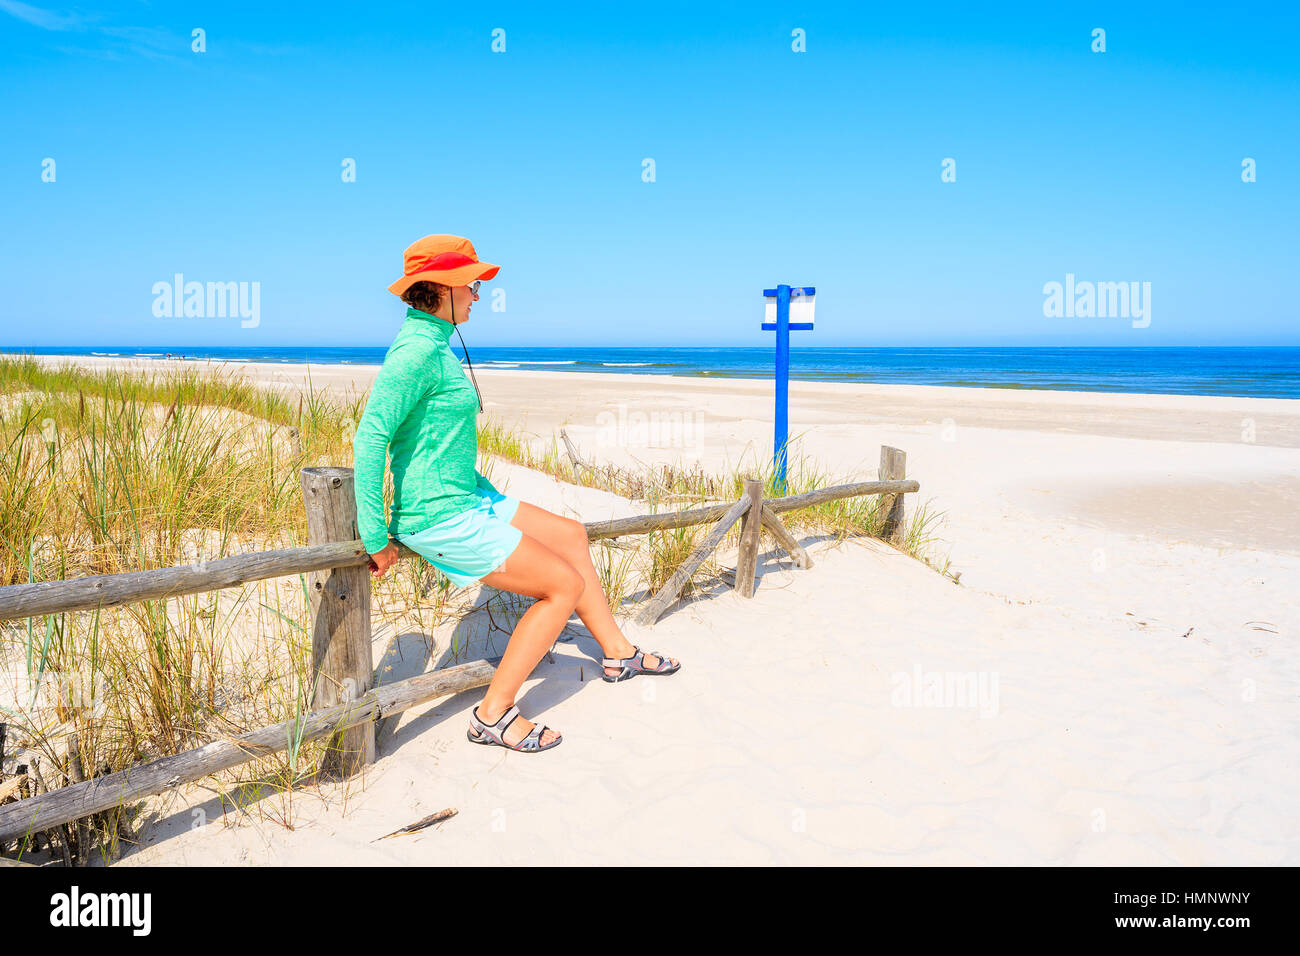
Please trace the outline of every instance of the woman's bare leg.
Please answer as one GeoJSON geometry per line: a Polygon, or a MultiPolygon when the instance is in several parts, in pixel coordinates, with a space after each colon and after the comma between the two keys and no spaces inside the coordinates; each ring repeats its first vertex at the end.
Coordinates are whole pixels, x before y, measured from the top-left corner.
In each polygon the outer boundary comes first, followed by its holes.
{"type": "MultiPolygon", "coordinates": [[[[591,558],[589,541],[584,526],[576,520],[558,515],[522,501],[511,523],[526,535],[533,538],[558,555],[582,577],[585,587],[575,607],[577,614],[600,645],[606,659],[624,659],[634,652],[634,646],[624,635],[614,619],[591,558]]],[[[646,653],[645,666],[652,668],[658,665],[660,659],[646,653]]],[[[605,668],[606,673],[613,677],[619,673],[619,668],[605,668]]],[[[668,658],[675,665],[677,660],[668,658]]]]}
{"type": "MultiPolygon", "coordinates": [[[[535,602],[516,624],[503,657],[478,709],[479,718],[491,725],[512,706],[523,683],[556,639],[583,596],[585,586],[583,577],[560,556],[525,532],[520,543],[499,569],[481,579],[483,583],[498,589],[536,598],[535,602]]],[[[510,726],[504,737],[507,744],[514,744],[528,735],[534,725],[520,716],[510,726]]],[[[550,744],[558,735],[549,729],[542,735],[541,744],[550,744]]]]}

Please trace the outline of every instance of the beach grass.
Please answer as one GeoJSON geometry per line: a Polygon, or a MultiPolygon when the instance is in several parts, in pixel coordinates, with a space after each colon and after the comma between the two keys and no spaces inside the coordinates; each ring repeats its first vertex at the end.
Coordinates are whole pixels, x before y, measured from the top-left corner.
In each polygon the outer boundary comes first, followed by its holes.
{"type": "MultiPolygon", "coordinates": [[[[307,543],[298,473],[307,465],[351,465],[351,439],[366,399],[307,388],[296,394],[257,385],[221,366],[147,371],[102,371],[0,356],[0,585],[182,565],[238,553],[307,543]]],[[[0,720],[8,724],[10,748],[41,769],[38,790],[126,767],[301,714],[310,707],[312,653],[307,583],[302,576],[254,583],[237,589],[7,623],[0,631],[0,720]]],[[[635,500],[656,511],[740,498],[748,471],[720,474],[670,466],[633,470],[607,464],[575,469],[554,436],[538,441],[490,416],[480,421],[480,471],[490,476],[495,457],[635,500]]],[[[614,611],[650,595],[678,568],[708,529],[701,525],[593,545],[593,559],[614,611]]],[[[466,594],[424,563],[404,562],[373,589],[374,626],[427,635],[473,608],[466,594]]],[[[257,795],[239,809],[280,819],[316,764],[323,740],[266,757],[220,776],[227,793],[257,795]]],[[[882,516],[876,498],[853,498],[786,513],[790,529],[833,538],[879,534],[882,516]]],[[[46,850],[85,862],[92,852],[111,854],[131,832],[129,816],[120,814],[42,835],[46,850]]],[[[504,639],[528,603],[503,595],[478,607],[504,639]]],[[[784,493],[795,494],[837,481],[811,461],[792,460],[784,493]]],[[[934,545],[937,515],[915,507],[904,550],[919,556],[934,545]]],[[[722,568],[709,560],[684,592],[718,578],[722,568]]],[[[777,493],[771,468],[761,474],[768,497],[777,493]]],[[[737,543],[739,524],[723,544],[737,543]]]]}

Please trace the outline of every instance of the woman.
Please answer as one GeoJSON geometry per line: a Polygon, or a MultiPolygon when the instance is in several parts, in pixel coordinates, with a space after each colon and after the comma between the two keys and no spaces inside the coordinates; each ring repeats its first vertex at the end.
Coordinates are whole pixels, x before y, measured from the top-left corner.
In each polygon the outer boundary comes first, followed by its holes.
{"type": "Polygon", "coordinates": [[[528,753],[547,750],[561,743],[561,734],[520,717],[514,697],[575,610],[605,654],[603,678],[614,683],[641,674],[668,675],[680,669],[678,661],[634,647],[617,627],[593,566],[584,525],[499,492],[476,470],[477,444],[476,420],[482,401],[449,346],[450,332],[469,318],[481,281],[493,279],[500,267],[479,261],[472,243],[458,236],[430,235],[405,249],[403,277],[388,288],[409,305],[405,320],[385,358],[354,436],[355,480],[360,538],[370,557],[372,577],[381,578],[397,559],[397,546],[388,535],[425,558],[459,587],[478,582],[537,599],[517,624],[482,702],[471,712],[469,740],[528,753]],[[386,452],[390,457],[395,490],[390,520],[384,521],[383,489],[386,452]]]}

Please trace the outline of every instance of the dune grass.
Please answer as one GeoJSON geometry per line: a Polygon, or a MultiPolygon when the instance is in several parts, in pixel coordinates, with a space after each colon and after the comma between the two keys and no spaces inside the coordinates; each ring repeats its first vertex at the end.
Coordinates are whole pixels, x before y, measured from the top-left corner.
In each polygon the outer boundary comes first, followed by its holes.
{"type": "MultiPolygon", "coordinates": [[[[726,473],[708,473],[700,468],[669,465],[631,469],[609,464],[576,466],[561,449],[554,435],[537,450],[518,429],[510,429],[494,419],[480,426],[479,449],[572,483],[600,489],[645,504],[648,513],[694,507],[703,504],[735,501],[745,493],[745,481],[752,477],[762,480],[764,498],[789,496],[866,478],[837,476],[803,455],[789,456],[784,487],[778,487],[778,475],[772,462],[733,469],[726,473]]],[[[861,496],[839,499],[782,513],[781,519],[792,532],[822,536],[835,541],[851,537],[880,537],[885,517],[880,496],[861,496]]],[[[709,530],[704,524],[647,533],[639,549],[644,557],[640,575],[645,586],[652,594],[673,574],[709,530]]],[[[940,542],[936,533],[944,518],[927,503],[909,502],[909,519],[900,549],[947,576],[947,558],[933,556],[940,542]]],[[[683,595],[689,595],[703,583],[718,578],[718,564],[707,560],[684,586],[683,595]]],[[[737,545],[742,525],[738,522],[723,539],[720,550],[737,545]]],[[[624,596],[625,576],[610,580],[617,590],[605,589],[617,609],[614,595],[624,596]]]]}
{"type": "MultiPolygon", "coordinates": [[[[248,551],[306,543],[299,474],[305,465],[352,464],[351,439],[366,399],[305,389],[300,394],[259,386],[231,371],[205,366],[149,371],[96,370],[0,356],[0,585],[181,565],[248,551]]],[[[25,795],[200,745],[209,740],[291,718],[310,709],[312,649],[306,580],[300,577],[260,582],[243,588],[0,624],[0,722],[8,723],[8,754],[20,753],[31,771],[25,795]]],[[[490,417],[480,422],[480,471],[490,476],[495,457],[637,500],[653,511],[740,498],[747,474],[664,467],[639,471],[606,465],[575,470],[553,435],[546,445],[490,417]]],[[[654,593],[709,530],[699,525],[593,545],[593,558],[614,610],[654,593]]],[[[427,635],[466,611],[465,595],[427,565],[404,561],[373,590],[374,625],[427,635]]],[[[220,776],[224,791],[240,810],[287,819],[294,789],[309,779],[324,742],[309,742],[220,776]],[[279,803],[261,799],[268,792],[283,795],[279,803]]],[[[831,538],[878,534],[882,517],[876,498],[852,498],[785,513],[790,529],[831,538]]],[[[77,863],[114,851],[133,832],[129,814],[115,814],[41,835],[33,846],[77,863]]],[[[937,516],[914,506],[904,551],[923,557],[933,545],[937,516]]],[[[785,493],[794,494],[840,481],[806,460],[791,461],[785,493]]],[[[504,594],[482,609],[504,640],[527,604],[504,594]]],[[[721,568],[706,561],[686,590],[717,580],[721,568]]],[[[762,476],[768,497],[776,494],[771,469],[762,476]]],[[[738,524],[723,545],[736,544],[738,524]]]]}

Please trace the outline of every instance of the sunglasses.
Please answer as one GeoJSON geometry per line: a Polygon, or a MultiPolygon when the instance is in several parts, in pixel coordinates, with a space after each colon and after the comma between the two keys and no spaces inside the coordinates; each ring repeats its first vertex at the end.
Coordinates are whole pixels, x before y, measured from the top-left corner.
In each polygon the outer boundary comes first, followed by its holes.
{"type": "Polygon", "coordinates": [[[482,280],[476,280],[466,285],[474,295],[477,296],[482,282],[482,280]]]}

